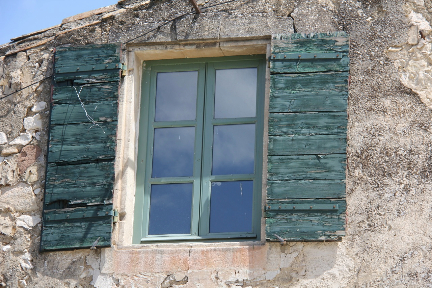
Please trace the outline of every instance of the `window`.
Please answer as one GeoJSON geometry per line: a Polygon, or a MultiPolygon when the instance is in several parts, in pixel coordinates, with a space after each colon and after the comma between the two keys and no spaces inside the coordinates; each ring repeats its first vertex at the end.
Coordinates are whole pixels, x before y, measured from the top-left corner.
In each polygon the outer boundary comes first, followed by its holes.
{"type": "Polygon", "coordinates": [[[143,241],[248,238],[258,239],[260,234],[263,121],[265,63],[264,56],[222,57],[221,58],[151,61],[144,63],[139,139],[138,142],[137,183],[134,232],[134,242],[139,243],[143,241]]]}

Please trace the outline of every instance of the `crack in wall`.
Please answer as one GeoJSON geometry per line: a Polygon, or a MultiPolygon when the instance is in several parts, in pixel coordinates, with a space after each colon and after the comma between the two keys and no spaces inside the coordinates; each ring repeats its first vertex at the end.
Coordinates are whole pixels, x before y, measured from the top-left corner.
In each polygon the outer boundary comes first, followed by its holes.
{"type": "Polygon", "coordinates": [[[292,14],[294,11],[294,10],[290,12],[287,16],[293,20],[293,29],[294,33],[297,33],[297,29],[295,24],[295,20],[292,15],[292,14]]]}

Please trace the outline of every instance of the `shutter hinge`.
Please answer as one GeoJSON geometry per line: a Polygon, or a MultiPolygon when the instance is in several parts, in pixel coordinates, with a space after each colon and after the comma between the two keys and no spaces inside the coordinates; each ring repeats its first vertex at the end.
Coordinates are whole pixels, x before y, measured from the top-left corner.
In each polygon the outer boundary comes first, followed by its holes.
{"type": "Polygon", "coordinates": [[[126,64],[122,63],[120,64],[121,74],[122,77],[126,76],[127,68],[126,64]]]}
{"type": "Polygon", "coordinates": [[[119,214],[117,209],[113,209],[112,212],[112,214],[111,214],[113,217],[113,223],[117,223],[119,220],[119,214]]]}

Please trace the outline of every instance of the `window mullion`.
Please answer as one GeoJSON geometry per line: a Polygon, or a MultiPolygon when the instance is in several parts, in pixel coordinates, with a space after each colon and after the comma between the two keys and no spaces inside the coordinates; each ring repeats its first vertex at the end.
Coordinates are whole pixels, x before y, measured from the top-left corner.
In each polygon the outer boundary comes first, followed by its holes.
{"type": "Polygon", "coordinates": [[[205,99],[204,115],[203,146],[202,172],[201,195],[201,205],[200,232],[200,236],[208,235],[209,231],[210,209],[210,202],[211,184],[210,179],[211,175],[212,161],[213,133],[213,120],[214,102],[215,80],[215,71],[213,63],[208,63],[206,67],[205,99]]]}
{"type": "Polygon", "coordinates": [[[198,82],[197,105],[195,133],[195,144],[194,167],[193,199],[192,208],[191,230],[191,234],[195,236],[199,235],[200,212],[202,195],[202,171],[203,143],[204,118],[205,110],[204,112],[205,94],[205,64],[200,64],[199,67],[198,82]]]}

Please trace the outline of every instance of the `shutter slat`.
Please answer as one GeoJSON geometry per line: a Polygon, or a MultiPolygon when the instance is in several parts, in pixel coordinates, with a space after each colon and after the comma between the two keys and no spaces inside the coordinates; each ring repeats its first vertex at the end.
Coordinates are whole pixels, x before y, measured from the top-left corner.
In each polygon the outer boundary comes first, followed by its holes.
{"type": "Polygon", "coordinates": [[[330,113],[324,112],[322,113],[270,113],[269,118],[269,135],[304,135],[327,134],[346,134],[347,116],[346,112],[338,112],[330,113]]]}
{"type": "Polygon", "coordinates": [[[292,180],[288,181],[270,181],[267,183],[268,187],[267,199],[270,201],[276,199],[310,199],[317,198],[317,190],[320,194],[319,197],[323,199],[324,198],[336,198],[345,198],[345,182],[342,180],[292,180]]]}
{"type": "Polygon", "coordinates": [[[47,184],[44,201],[45,205],[58,201],[66,201],[71,204],[78,204],[82,203],[86,204],[110,202],[112,198],[112,194],[114,175],[114,168],[111,162],[103,162],[101,163],[94,163],[75,165],[58,166],[54,164],[48,164],[47,174],[46,178],[47,184]]]}
{"type": "MultiPolygon", "coordinates": [[[[85,106],[91,103],[95,103],[103,101],[117,101],[118,97],[118,82],[116,81],[114,82],[101,83],[93,84],[89,84],[85,86],[81,92],[80,97],[85,106]]],[[[56,96],[53,102],[55,105],[62,104],[70,104],[79,103],[76,92],[74,88],[70,86],[58,86],[54,88],[54,93],[56,96]]],[[[78,92],[80,90],[78,86],[77,88],[78,92]]]]}
{"type": "MultiPolygon", "coordinates": [[[[320,180],[329,179],[336,180],[345,178],[345,170],[346,154],[331,154],[329,155],[310,155],[288,156],[268,156],[268,180],[292,180],[296,179],[306,180],[308,179],[315,180],[322,179],[320,180]]],[[[320,193],[317,190],[317,195],[320,193]]]]}
{"type": "Polygon", "coordinates": [[[269,156],[274,155],[298,155],[302,154],[317,155],[324,154],[345,153],[346,149],[346,134],[340,134],[338,135],[309,135],[305,136],[301,135],[289,136],[269,136],[268,153],[269,156]]]}
{"type": "Polygon", "coordinates": [[[269,111],[274,113],[283,112],[337,112],[346,111],[348,94],[330,90],[327,91],[320,87],[319,92],[315,91],[306,91],[302,92],[298,91],[294,92],[290,91],[286,93],[273,93],[270,103],[269,111]]]}
{"type": "Polygon", "coordinates": [[[85,161],[97,159],[113,159],[115,156],[115,139],[117,122],[112,123],[100,123],[96,126],[86,123],[63,126],[63,125],[52,126],[50,136],[50,152],[48,156],[48,163],[63,163],[79,161],[85,161]]]}
{"type": "Polygon", "coordinates": [[[112,227],[112,216],[111,218],[114,177],[115,143],[117,124],[118,88],[120,76],[119,65],[119,46],[110,44],[108,45],[95,45],[80,47],[61,47],[56,50],[55,77],[56,86],[53,91],[53,106],[51,110],[50,135],[44,204],[44,212],[41,242],[41,250],[88,248],[98,239],[97,247],[109,246],[112,227]],[[80,92],[80,101],[76,92],[80,92]]]}
{"type": "Polygon", "coordinates": [[[272,241],[278,241],[282,239],[290,241],[319,241],[338,240],[345,232],[345,213],[346,209],[345,188],[347,110],[349,64],[348,53],[349,43],[347,35],[342,32],[328,34],[310,34],[275,35],[272,40],[272,56],[270,60],[270,87],[269,120],[268,173],[266,217],[266,239],[272,241]]]}
{"type": "MultiPolygon", "coordinates": [[[[79,102],[75,104],[68,104],[54,105],[52,109],[51,125],[61,125],[85,123],[91,123],[91,121],[87,118],[86,113],[79,102]]],[[[117,121],[117,101],[104,101],[97,103],[91,103],[84,106],[89,116],[97,122],[108,122],[117,121]]]]}

